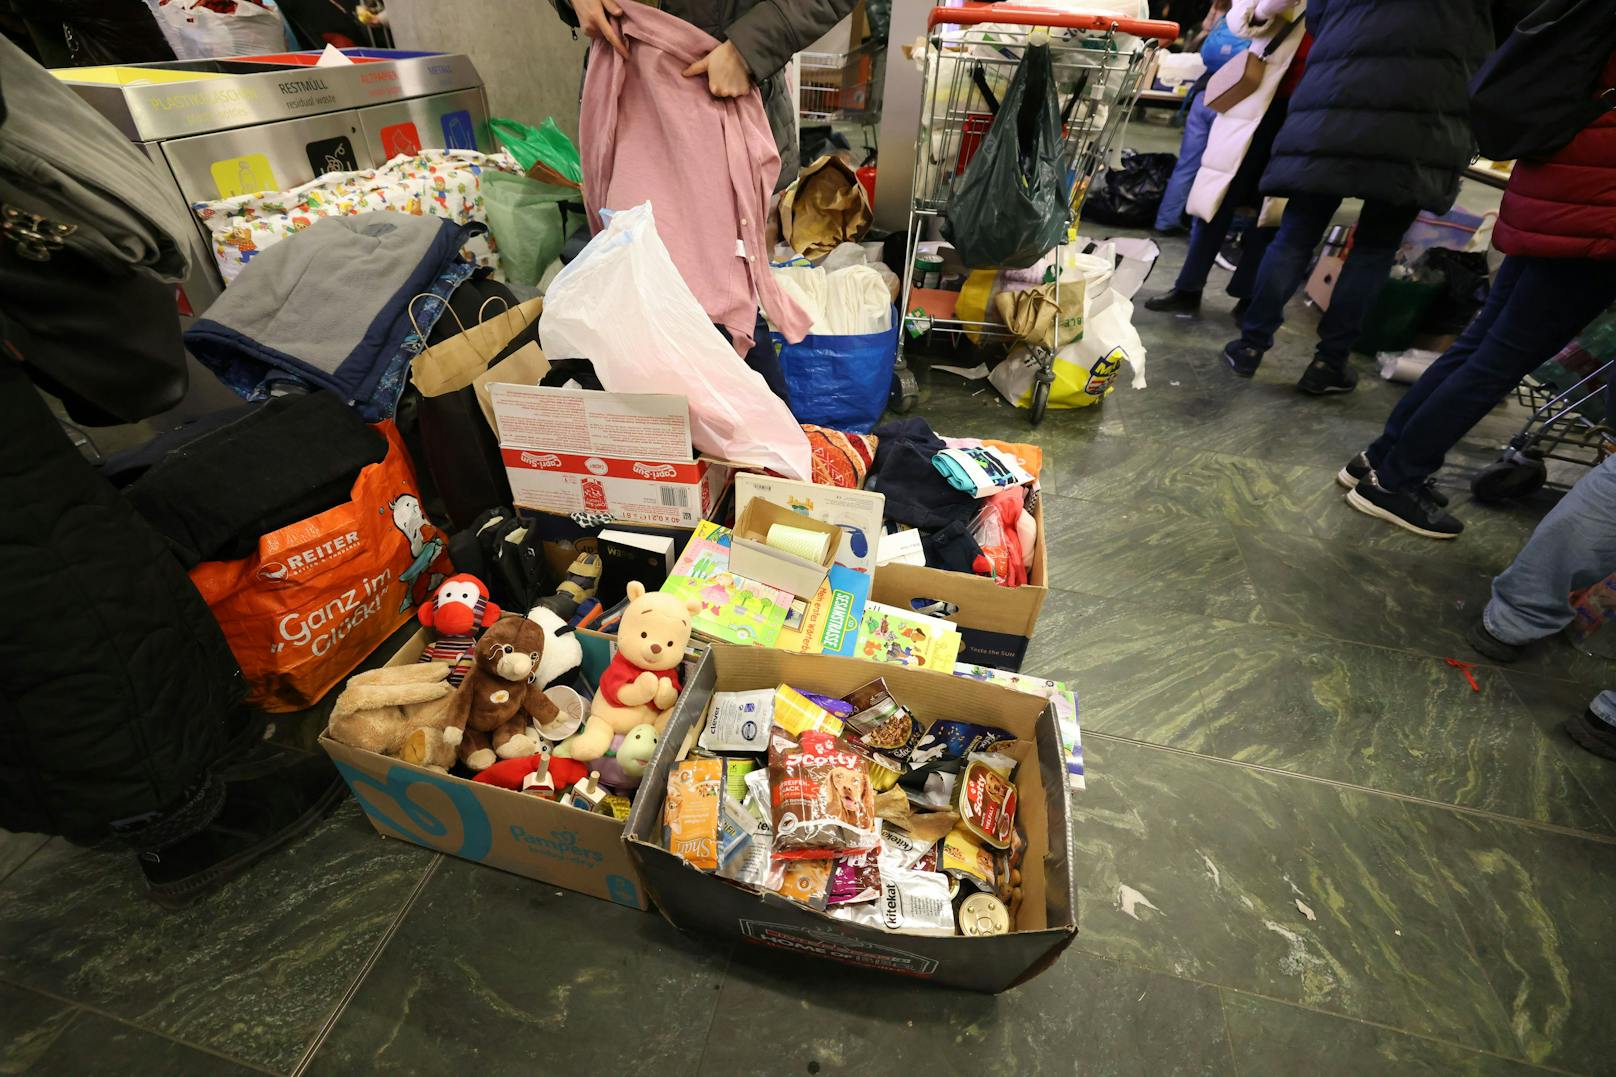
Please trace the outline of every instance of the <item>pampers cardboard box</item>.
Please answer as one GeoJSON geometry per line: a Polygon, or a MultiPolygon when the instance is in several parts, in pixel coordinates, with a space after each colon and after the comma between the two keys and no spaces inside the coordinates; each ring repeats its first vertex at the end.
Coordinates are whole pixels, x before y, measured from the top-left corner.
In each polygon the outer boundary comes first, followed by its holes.
{"type": "Polygon", "coordinates": [[[1077,933],[1077,891],[1070,851],[1071,828],[1063,754],[1055,714],[1044,699],[990,684],[932,672],[835,657],[790,654],[777,650],[716,644],[688,682],[645,776],[623,836],[657,907],[674,926],[782,951],[977,991],[997,994],[1047,969],[1077,933]],[[694,868],[663,846],[663,809],[669,774],[693,728],[704,722],[714,692],[768,689],[783,685],[839,697],[876,677],[883,677],[893,697],[923,722],[951,718],[1006,730],[1034,749],[1013,776],[1028,848],[1021,866],[1023,899],[1009,932],[978,937],[925,935],[885,930],[834,918],[774,893],[756,892],[694,868]]]}
{"type": "MultiPolygon", "coordinates": [[[[378,833],[633,908],[647,909],[648,895],[622,842],[624,823],[605,815],[589,813],[524,793],[496,788],[339,743],[322,734],[319,739],[378,833]]],[[[422,629],[387,664],[415,663],[429,636],[422,629]]]]}

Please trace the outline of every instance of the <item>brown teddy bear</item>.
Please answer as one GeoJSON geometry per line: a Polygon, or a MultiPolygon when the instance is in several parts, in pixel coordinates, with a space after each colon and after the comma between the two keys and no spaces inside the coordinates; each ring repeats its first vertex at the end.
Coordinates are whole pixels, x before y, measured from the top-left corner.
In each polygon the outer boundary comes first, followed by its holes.
{"type": "Polygon", "coordinates": [[[453,690],[446,680],[451,668],[445,662],[378,667],[352,676],[334,705],[326,732],[336,741],[433,769],[446,770],[455,760],[462,731],[449,725],[449,707],[453,690]]]}
{"type": "Polygon", "coordinates": [[[449,706],[448,725],[465,731],[457,749],[460,761],[473,771],[481,771],[502,758],[518,758],[534,754],[540,745],[526,732],[530,722],[542,725],[557,717],[557,707],[545,694],[538,678],[546,637],[543,627],[524,617],[506,614],[487,629],[474,646],[474,665],[456,691],[449,706]]]}

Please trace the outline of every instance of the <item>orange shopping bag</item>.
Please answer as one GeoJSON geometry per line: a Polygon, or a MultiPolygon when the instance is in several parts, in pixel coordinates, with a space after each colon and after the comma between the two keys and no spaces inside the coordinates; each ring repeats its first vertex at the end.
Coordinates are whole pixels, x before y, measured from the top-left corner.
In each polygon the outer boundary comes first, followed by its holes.
{"type": "Polygon", "coordinates": [[[392,421],[377,425],[389,441],[387,456],[360,471],[347,502],[261,537],[256,555],[237,561],[200,563],[189,574],[217,619],[251,687],[248,703],[269,711],[295,711],[315,703],[408,619],[453,569],[445,553],[447,538],[424,518],[412,465],[392,421]]]}

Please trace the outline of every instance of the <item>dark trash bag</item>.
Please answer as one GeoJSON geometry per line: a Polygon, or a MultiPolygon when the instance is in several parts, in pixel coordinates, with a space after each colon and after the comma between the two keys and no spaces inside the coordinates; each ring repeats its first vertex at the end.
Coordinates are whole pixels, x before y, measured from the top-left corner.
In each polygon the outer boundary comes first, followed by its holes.
{"type": "Polygon", "coordinates": [[[1110,226],[1147,227],[1153,224],[1177,161],[1176,155],[1168,153],[1141,153],[1124,149],[1119,167],[1105,169],[1083,203],[1082,215],[1085,220],[1110,226]]]}
{"type": "Polygon", "coordinates": [[[894,325],[890,331],[870,334],[824,335],[810,334],[797,344],[786,344],[780,334],[772,334],[789,391],[791,410],[799,422],[853,433],[868,433],[879,420],[887,405],[897,349],[899,320],[894,311],[894,325]]]}
{"type": "Polygon", "coordinates": [[[1616,37],[1616,0],[1547,0],[1520,22],[1501,46],[1483,64],[1469,83],[1471,128],[1481,153],[1492,160],[1548,157],[1565,146],[1604,111],[1616,106],[1616,90],[1599,81],[1616,37]]]}
{"type": "Polygon", "coordinates": [[[1437,247],[1424,251],[1416,264],[1416,270],[1440,275],[1442,286],[1422,315],[1419,328],[1421,333],[1442,335],[1461,332],[1481,309],[1488,295],[1489,277],[1486,256],[1479,252],[1469,252],[1437,247]]]}
{"type": "Polygon", "coordinates": [[[1056,245],[1066,227],[1067,210],[1061,153],[1061,124],[1049,46],[1028,46],[1002,102],[979,148],[955,186],[944,213],[943,232],[968,267],[1028,268],[1056,245]]]}

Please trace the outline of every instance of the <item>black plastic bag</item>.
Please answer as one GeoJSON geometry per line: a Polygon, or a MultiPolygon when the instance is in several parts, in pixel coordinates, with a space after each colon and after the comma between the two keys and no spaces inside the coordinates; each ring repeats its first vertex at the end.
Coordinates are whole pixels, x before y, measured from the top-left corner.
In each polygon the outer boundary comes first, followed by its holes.
{"type": "Polygon", "coordinates": [[[1154,222],[1167,186],[1178,160],[1172,153],[1141,153],[1124,149],[1120,167],[1106,169],[1087,196],[1082,208],[1083,219],[1110,226],[1147,227],[1154,222]]]}
{"type": "Polygon", "coordinates": [[[1067,226],[1067,203],[1061,158],[1061,123],[1048,45],[1027,47],[1003,100],[981,144],[956,185],[944,210],[943,233],[968,267],[1028,268],[1056,245],[1067,226]]]}
{"type": "Polygon", "coordinates": [[[1461,332],[1484,305],[1489,289],[1489,278],[1486,256],[1480,253],[1434,247],[1424,252],[1415,264],[1416,273],[1431,274],[1442,283],[1442,288],[1424,312],[1419,325],[1420,333],[1441,335],[1461,332]]]}

